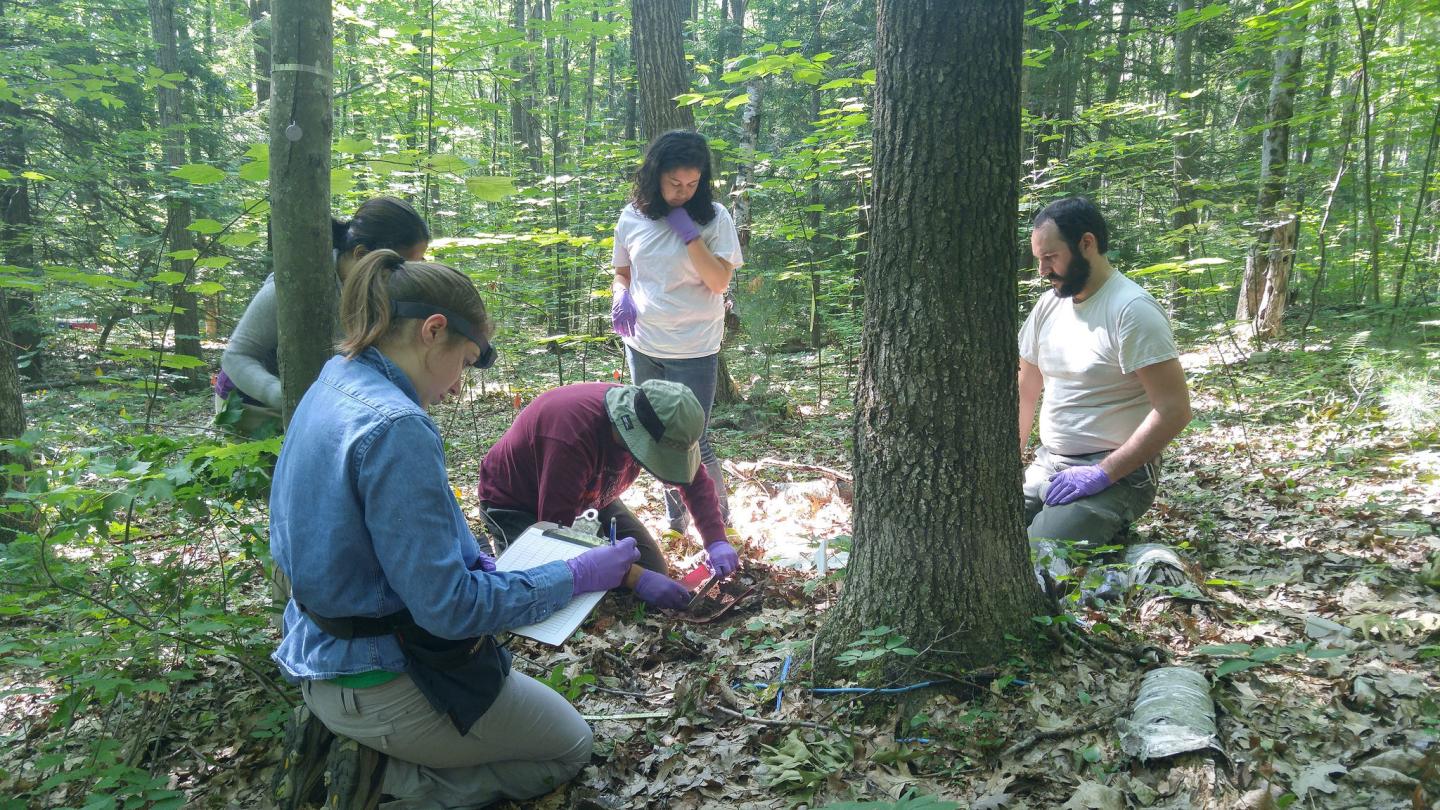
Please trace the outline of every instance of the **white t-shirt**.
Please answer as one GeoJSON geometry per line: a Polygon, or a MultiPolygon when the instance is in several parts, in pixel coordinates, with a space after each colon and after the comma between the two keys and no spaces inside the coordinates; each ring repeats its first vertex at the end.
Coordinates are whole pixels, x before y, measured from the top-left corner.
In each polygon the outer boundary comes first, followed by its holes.
{"type": "Polygon", "coordinates": [[[1153,297],[1135,282],[1117,272],[1083,303],[1046,291],[1026,320],[1019,335],[1020,358],[1039,367],[1045,380],[1040,419],[1041,443],[1054,454],[1076,456],[1116,449],[1129,439],[1152,408],[1135,371],[1179,356],[1167,316],[1153,297]]]}
{"type": "MultiPolygon", "coordinates": [[[[626,344],[644,354],[657,358],[684,359],[708,356],[718,352],[723,335],[724,295],[709,290],[691,261],[685,245],[664,218],[652,221],[631,205],[626,205],[615,227],[612,266],[630,268],[630,290],[638,315],[634,337],[624,338],[626,344]]],[[[701,231],[701,237],[714,255],[737,268],[744,262],[733,218],[723,206],[712,202],[716,215],[701,231]]]]}

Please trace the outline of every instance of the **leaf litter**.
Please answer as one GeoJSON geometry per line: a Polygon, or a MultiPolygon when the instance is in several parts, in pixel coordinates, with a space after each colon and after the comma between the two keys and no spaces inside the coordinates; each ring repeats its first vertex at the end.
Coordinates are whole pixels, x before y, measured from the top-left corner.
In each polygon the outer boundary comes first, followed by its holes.
{"type": "MultiPolygon", "coordinates": [[[[1168,452],[1161,500],[1135,528],[1136,538],[1181,550],[1203,599],[1165,587],[1135,590],[1116,603],[1065,605],[1080,626],[1059,649],[1029,651],[971,679],[885,698],[863,694],[823,695],[798,666],[781,682],[787,661],[801,661],[838,590],[849,539],[848,413],[835,410],[716,432],[729,477],[749,600],[714,622],[696,625],[648,611],[627,595],[611,595],[577,637],[559,650],[516,639],[516,667],[566,694],[596,729],[596,757],[572,784],[520,807],[790,808],[863,800],[918,808],[931,798],[979,808],[1243,807],[1408,808],[1432,806],[1440,797],[1440,712],[1435,661],[1440,659],[1440,601],[1417,576],[1440,551],[1440,447],[1435,434],[1396,428],[1374,395],[1357,397],[1340,370],[1295,352],[1242,362],[1212,349],[1187,356],[1198,419],[1168,452]],[[1129,713],[1138,680],[1164,659],[1208,676],[1223,755],[1194,754],[1141,763],[1122,752],[1117,720],[1129,713]]],[[[272,735],[284,706],[245,670],[218,662],[176,686],[152,767],[194,807],[262,806],[278,748],[272,735]]],[[[32,787],[24,758],[46,731],[55,685],[21,665],[4,673],[0,731],[12,744],[0,757],[0,792],[32,787]]],[[[498,393],[451,406],[438,417],[451,442],[452,475],[478,528],[470,486],[480,449],[494,441],[514,411],[508,394],[498,393]]],[[[664,524],[659,485],[644,479],[625,498],[654,531],[664,524]]],[[[669,537],[666,550],[676,571],[698,561],[698,542],[669,537]]],[[[267,599],[257,578],[241,598],[245,609],[263,610],[267,599]]],[[[154,707],[137,699],[119,718],[139,719],[154,707]]],[[[82,720],[68,731],[83,736],[93,727],[82,720]]]]}

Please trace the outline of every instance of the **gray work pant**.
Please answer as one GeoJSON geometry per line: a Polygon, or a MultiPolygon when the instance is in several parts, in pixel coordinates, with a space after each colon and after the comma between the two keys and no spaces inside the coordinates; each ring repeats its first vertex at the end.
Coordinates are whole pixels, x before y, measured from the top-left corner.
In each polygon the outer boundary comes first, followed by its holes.
{"type": "Polygon", "coordinates": [[[1156,458],[1099,493],[1058,506],[1046,506],[1043,500],[1053,474],[1072,467],[1097,464],[1109,455],[1109,451],[1079,456],[1063,456],[1051,453],[1043,447],[1038,448],[1034,460],[1026,470],[1024,478],[1024,498],[1029,540],[1073,541],[1083,547],[1094,547],[1109,544],[1153,504],[1160,471],[1160,458],[1156,458]]]}
{"type": "Polygon", "coordinates": [[[304,681],[301,689],[306,705],[331,730],[388,755],[382,791],[395,799],[381,806],[387,810],[444,810],[485,806],[501,799],[522,800],[542,795],[575,777],[589,761],[593,742],[591,729],[564,697],[549,687],[514,670],[495,702],[465,735],[460,735],[449,718],[436,712],[406,674],[381,686],[359,689],[343,687],[329,681],[304,681]]]}

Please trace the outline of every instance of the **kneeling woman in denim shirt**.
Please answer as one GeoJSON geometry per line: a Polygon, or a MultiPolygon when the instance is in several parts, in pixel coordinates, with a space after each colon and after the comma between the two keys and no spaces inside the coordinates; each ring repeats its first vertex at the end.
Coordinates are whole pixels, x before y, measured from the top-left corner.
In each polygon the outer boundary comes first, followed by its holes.
{"type": "MultiPolygon", "coordinates": [[[[378,794],[424,807],[468,807],[544,794],[573,777],[590,759],[592,732],[573,707],[552,689],[510,668],[508,651],[496,645],[492,634],[541,620],[580,593],[615,588],[638,555],[632,539],[523,571],[497,572],[470,530],[448,482],[441,436],[424,409],[457,391],[465,367],[493,363],[492,326],[475,287],[465,275],[444,265],[406,261],[391,250],[368,253],[345,282],[340,307],[346,339],[297,407],[278,462],[271,495],[271,549],[277,564],[291,579],[292,593],[284,614],[285,637],[273,657],[291,679],[301,681],[305,704],[325,727],[360,744],[341,740],[330,750],[330,794],[371,807],[378,794]]],[[[282,764],[287,801],[303,802],[319,780],[302,762],[324,756],[314,722],[287,742],[301,742],[282,764]]]]}

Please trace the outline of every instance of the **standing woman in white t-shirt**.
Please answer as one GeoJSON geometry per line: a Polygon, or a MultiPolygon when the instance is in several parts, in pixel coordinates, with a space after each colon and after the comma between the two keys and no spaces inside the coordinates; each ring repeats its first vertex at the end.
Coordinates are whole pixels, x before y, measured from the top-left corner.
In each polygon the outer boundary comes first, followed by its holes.
{"type": "MultiPolygon", "coordinates": [[[[616,225],[612,263],[614,269],[612,322],[627,346],[627,359],[636,385],[651,379],[671,380],[687,385],[696,395],[708,419],[715,392],[719,350],[724,330],[724,295],[736,269],[744,262],[731,213],[713,200],[711,157],[706,139],[697,133],[677,130],[664,133],[651,142],[635,175],[630,198],[616,225]]],[[[721,467],[709,440],[707,431],[700,441],[701,459],[715,487],[724,519],[729,522],[728,498],[721,467]]],[[[667,489],[666,505],[670,528],[683,532],[688,523],[684,507],[676,490],[667,489]]]]}

